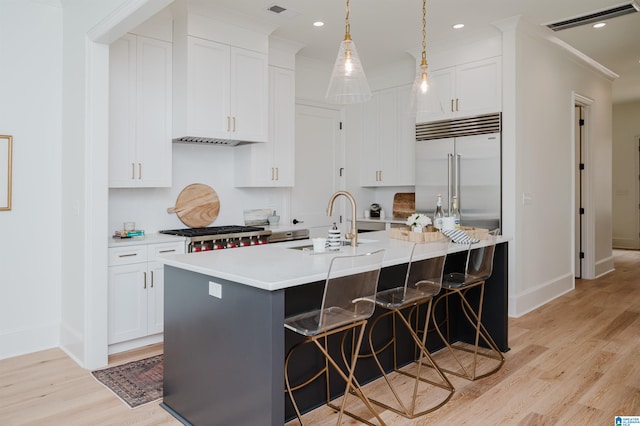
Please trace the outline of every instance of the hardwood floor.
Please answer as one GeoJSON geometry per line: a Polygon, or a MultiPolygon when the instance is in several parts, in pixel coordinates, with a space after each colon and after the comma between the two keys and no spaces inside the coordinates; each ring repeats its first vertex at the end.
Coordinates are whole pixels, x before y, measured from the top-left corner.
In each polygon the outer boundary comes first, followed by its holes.
{"type": "MultiPolygon", "coordinates": [[[[450,378],[456,389],[454,396],[445,406],[433,413],[414,420],[408,420],[387,411],[380,414],[387,423],[395,426],[437,424],[528,425],[583,424],[612,425],[616,415],[640,415],[640,251],[614,251],[616,272],[596,280],[577,280],[575,290],[518,319],[510,319],[509,330],[511,351],[505,354],[506,362],[500,372],[472,383],[456,377],[450,378]]],[[[155,403],[131,410],[69,358],[58,348],[0,361],[0,425],[120,425],[125,424],[148,425],[181,425],[155,403]]],[[[322,407],[304,416],[306,424],[321,425],[335,424],[336,417],[332,410],[322,407]]],[[[162,352],[160,345],[109,358],[112,365],[162,352]]],[[[377,381],[366,386],[365,391],[374,392],[381,382],[377,381]]],[[[347,417],[344,424],[357,424],[347,417]]]]}

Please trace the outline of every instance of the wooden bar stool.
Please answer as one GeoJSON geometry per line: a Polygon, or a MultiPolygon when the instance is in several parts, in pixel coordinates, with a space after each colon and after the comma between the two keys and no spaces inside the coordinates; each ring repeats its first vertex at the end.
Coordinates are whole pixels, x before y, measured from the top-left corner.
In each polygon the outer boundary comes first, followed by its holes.
{"type": "MultiPolygon", "coordinates": [[[[373,357],[389,390],[376,397],[369,395],[372,402],[407,418],[413,418],[424,415],[439,408],[449,401],[454,393],[454,387],[443,373],[431,356],[426,346],[426,340],[432,305],[433,297],[440,292],[445,261],[450,244],[448,238],[420,245],[420,251],[414,243],[403,286],[377,292],[375,305],[387,311],[372,321],[369,333],[370,354],[360,357],[373,357]],[[414,370],[410,370],[405,366],[398,366],[398,345],[406,343],[398,340],[397,327],[402,327],[410,334],[411,340],[407,345],[414,346],[416,355],[414,370]],[[392,335],[390,339],[376,348],[375,344],[377,327],[382,320],[392,317],[392,335]],[[401,375],[413,378],[411,399],[402,398],[397,379],[401,375]],[[393,369],[388,373],[380,360],[380,355],[392,347],[393,359],[393,369]],[[421,336],[418,335],[419,307],[426,305],[426,311],[421,336]],[[418,250],[423,257],[425,251],[434,257],[418,260],[416,257],[418,250]],[[418,405],[419,392],[425,400],[418,405]],[[411,325],[411,318],[415,315],[416,326],[411,325]]],[[[406,380],[399,380],[400,384],[407,387],[406,380]]]]}
{"type": "Polygon", "coordinates": [[[489,232],[487,240],[468,244],[465,271],[445,274],[442,283],[442,294],[435,299],[432,313],[435,330],[442,340],[449,355],[447,361],[452,361],[452,365],[458,365],[453,369],[445,365],[444,358],[438,358],[444,372],[471,380],[475,380],[492,374],[499,370],[504,363],[505,359],[494,340],[482,323],[482,312],[485,282],[492,274],[494,256],[496,241],[499,230],[489,232]],[[457,341],[452,341],[450,331],[451,315],[449,299],[453,297],[459,297],[462,316],[473,327],[474,337],[474,344],[468,344],[457,341]],[[437,306],[445,301],[445,317],[446,331],[442,331],[442,324],[438,324],[436,317],[437,306]],[[478,373],[477,369],[479,357],[490,359],[488,370],[478,373]],[[477,306],[473,306],[470,294],[473,289],[478,289],[479,294],[477,306]]]}
{"type": "MultiPolygon", "coordinates": [[[[379,250],[374,252],[358,255],[336,257],[332,259],[319,309],[288,317],[284,321],[284,327],[304,337],[304,339],[293,346],[288,352],[285,359],[285,379],[286,389],[301,425],[303,424],[301,414],[293,396],[293,392],[324,376],[327,388],[327,404],[339,412],[337,424],[340,424],[344,413],[347,396],[352,393],[360,399],[377,419],[381,426],[385,424],[362,391],[358,382],[354,376],[357,358],[355,355],[342,366],[330,355],[326,339],[330,336],[352,330],[357,337],[353,350],[354,354],[358,354],[367,321],[375,310],[375,298],[384,250],[379,250]],[[304,344],[313,343],[325,358],[324,368],[300,384],[292,386],[289,376],[289,364],[293,353],[304,344]],[[330,365],[346,383],[343,401],[339,407],[331,403],[329,380],[330,365]]],[[[374,424],[360,418],[368,424],[374,424]]]]}

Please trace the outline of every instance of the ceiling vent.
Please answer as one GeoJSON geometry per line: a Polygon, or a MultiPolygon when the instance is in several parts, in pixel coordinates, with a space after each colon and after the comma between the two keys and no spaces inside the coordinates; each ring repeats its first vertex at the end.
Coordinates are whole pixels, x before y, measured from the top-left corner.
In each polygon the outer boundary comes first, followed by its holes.
{"type": "Polygon", "coordinates": [[[640,12],[640,6],[637,0],[633,0],[628,3],[597,12],[553,23],[547,24],[547,27],[554,31],[558,31],[579,26],[590,24],[625,15],[633,13],[640,12]]]}
{"type": "Polygon", "coordinates": [[[265,10],[269,13],[272,13],[277,15],[281,17],[292,18],[293,18],[299,15],[299,12],[289,9],[286,8],[276,4],[274,4],[269,7],[265,10]]]}
{"type": "Polygon", "coordinates": [[[278,14],[279,14],[287,10],[286,8],[277,5],[273,5],[268,8],[268,11],[278,14]]]}

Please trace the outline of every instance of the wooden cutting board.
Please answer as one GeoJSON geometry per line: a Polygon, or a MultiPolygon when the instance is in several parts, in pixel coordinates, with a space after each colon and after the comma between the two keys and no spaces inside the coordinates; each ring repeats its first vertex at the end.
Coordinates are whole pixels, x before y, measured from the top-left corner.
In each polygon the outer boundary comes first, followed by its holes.
{"type": "Polygon", "coordinates": [[[220,202],[217,194],[214,189],[204,184],[197,183],[186,186],[178,195],[175,207],[166,209],[168,213],[176,213],[179,219],[187,226],[193,228],[199,228],[208,226],[217,218],[220,208],[220,202]]]}
{"type": "Polygon", "coordinates": [[[411,214],[415,213],[415,192],[409,193],[397,193],[394,195],[393,206],[393,218],[408,218],[411,214]]]}

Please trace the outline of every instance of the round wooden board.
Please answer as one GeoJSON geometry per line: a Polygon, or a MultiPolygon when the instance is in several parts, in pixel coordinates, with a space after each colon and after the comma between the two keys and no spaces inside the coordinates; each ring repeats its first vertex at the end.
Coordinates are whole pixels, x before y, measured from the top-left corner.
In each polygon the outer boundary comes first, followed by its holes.
{"type": "Polygon", "coordinates": [[[217,218],[220,208],[220,202],[217,194],[214,189],[207,185],[198,183],[186,186],[180,193],[177,198],[175,207],[166,209],[170,213],[176,213],[179,219],[187,226],[193,228],[199,228],[208,226],[217,218]]]}

